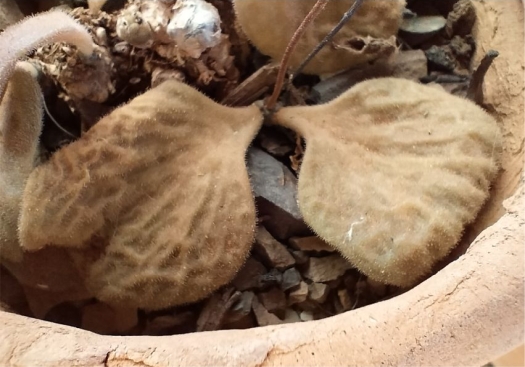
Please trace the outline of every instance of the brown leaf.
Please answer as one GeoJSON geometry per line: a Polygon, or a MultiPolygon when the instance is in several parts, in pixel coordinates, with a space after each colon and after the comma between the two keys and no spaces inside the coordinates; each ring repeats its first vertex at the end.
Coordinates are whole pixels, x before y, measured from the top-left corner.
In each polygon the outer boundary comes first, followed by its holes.
{"type": "Polygon", "coordinates": [[[33,171],[28,181],[24,195],[20,227],[21,244],[27,250],[36,250],[50,244],[71,248],[89,248],[95,235],[99,242],[108,243],[99,257],[84,263],[88,288],[100,299],[109,303],[152,309],[157,309],[198,300],[230,281],[245,261],[252,243],[255,224],[255,209],[244,159],[245,150],[262,123],[262,117],[256,106],[234,109],[218,105],[189,86],[170,80],[138,97],[101,120],[79,140],[57,151],[50,160],[33,171]]]}
{"type": "Polygon", "coordinates": [[[494,119],[475,104],[442,91],[402,79],[384,78],[361,83],[328,104],[311,107],[290,107],[281,109],[275,116],[277,122],[297,131],[305,137],[307,145],[298,184],[298,202],[305,221],[326,241],[334,246],[363,272],[373,279],[400,286],[409,286],[429,272],[436,261],[443,258],[458,241],[466,224],[472,222],[487,197],[490,184],[498,170],[496,161],[501,147],[501,135],[494,119]]]}

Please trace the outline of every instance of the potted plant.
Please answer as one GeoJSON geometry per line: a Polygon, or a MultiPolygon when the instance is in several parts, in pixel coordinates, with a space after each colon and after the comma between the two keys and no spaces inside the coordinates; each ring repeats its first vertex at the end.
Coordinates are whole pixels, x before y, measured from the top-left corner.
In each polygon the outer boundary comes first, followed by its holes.
{"type": "Polygon", "coordinates": [[[496,182],[489,201],[465,237],[470,244],[467,251],[436,274],[406,293],[386,301],[325,319],[306,323],[281,325],[244,330],[208,332],[163,337],[103,336],[77,329],[0,311],[1,329],[0,364],[30,366],[157,366],[197,365],[480,365],[512,349],[523,341],[524,275],[523,271],[525,214],[523,208],[525,193],[523,174],[523,152],[524,130],[523,96],[524,62],[522,50],[524,42],[523,6],[521,1],[486,0],[475,3],[477,14],[475,33],[477,48],[476,63],[490,49],[497,49],[500,55],[486,77],[484,86],[485,106],[500,124],[504,137],[502,172],[496,182]]]}

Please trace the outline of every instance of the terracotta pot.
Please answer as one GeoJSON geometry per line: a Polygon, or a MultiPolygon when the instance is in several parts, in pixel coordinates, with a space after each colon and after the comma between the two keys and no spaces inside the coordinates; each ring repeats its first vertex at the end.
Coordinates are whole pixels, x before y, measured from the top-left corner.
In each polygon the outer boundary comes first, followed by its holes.
{"type": "Polygon", "coordinates": [[[101,336],[89,332],[8,313],[0,313],[0,366],[124,366],[237,365],[241,366],[310,365],[481,365],[521,344],[524,336],[524,216],[523,201],[525,197],[523,180],[524,118],[523,110],[524,64],[523,5],[519,0],[486,0],[475,2],[479,15],[475,34],[478,43],[477,60],[489,49],[497,49],[500,53],[486,79],[485,94],[489,109],[500,122],[506,138],[503,169],[490,201],[466,237],[475,239],[465,254],[413,289],[393,299],[319,321],[266,327],[247,330],[220,331],[161,337],[123,337],[101,336]]]}

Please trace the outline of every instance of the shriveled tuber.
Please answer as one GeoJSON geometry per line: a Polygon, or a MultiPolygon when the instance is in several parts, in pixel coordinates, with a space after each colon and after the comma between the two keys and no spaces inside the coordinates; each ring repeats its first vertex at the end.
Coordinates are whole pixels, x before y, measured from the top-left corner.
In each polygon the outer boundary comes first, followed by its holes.
{"type": "Polygon", "coordinates": [[[385,78],[362,82],[328,104],[308,107],[286,107],[275,113],[277,123],[295,130],[305,137],[307,146],[299,177],[298,190],[299,206],[305,220],[319,236],[335,247],[361,271],[375,280],[399,286],[411,286],[431,271],[433,265],[448,254],[458,242],[466,225],[473,221],[489,193],[489,188],[498,171],[498,155],[501,148],[501,135],[496,120],[472,102],[450,95],[446,92],[401,79],[385,78]]]}

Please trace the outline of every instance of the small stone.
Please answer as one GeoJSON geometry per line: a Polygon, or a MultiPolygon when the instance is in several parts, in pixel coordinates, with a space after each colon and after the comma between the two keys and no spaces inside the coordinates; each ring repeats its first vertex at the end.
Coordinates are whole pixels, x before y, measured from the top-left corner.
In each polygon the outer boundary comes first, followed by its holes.
{"type": "Polygon", "coordinates": [[[303,311],[311,311],[312,313],[320,310],[320,304],[312,301],[308,299],[303,302],[295,304],[294,307],[298,308],[303,311]]]}
{"type": "Polygon", "coordinates": [[[257,297],[253,297],[252,308],[259,326],[265,326],[278,324],[282,324],[284,322],[275,315],[271,313],[259,302],[257,297]]]}
{"type": "Polygon", "coordinates": [[[352,309],[354,303],[350,296],[350,295],[346,289],[341,289],[337,291],[337,295],[340,303],[342,307],[343,311],[347,311],[351,309],[352,309]]]}
{"type": "Polygon", "coordinates": [[[286,248],[286,247],[279,242],[263,227],[259,227],[257,231],[255,239],[254,252],[265,262],[267,266],[276,268],[280,270],[284,270],[291,267],[295,264],[295,260],[286,248]]]}
{"type": "Polygon", "coordinates": [[[418,81],[428,74],[427,59],[423,50],[407,50],[398,52],[392,59],[390,63],[392,70],[392,77],[403,78],[418,81]]]}
{"type": "Polygon", "coordinates": [[[242,292],[242,293],[239,299],[232,307],[228,312],[225,323],[232,323],[237,321],[249,314],[251,310],[253,299],[256,295],[250,291],[242,292]]]}
{"type": "Polygon", "coordinates": [[[234,303],[238,301],[241,296],[241,292],[234,292],[234,288],[227,288],[221,292],[213,294],[206,302],[201,312],[197,321],[197,331],[209,331],[218,330],[222,325],[227,313],[234,303]]]}
{"type": "Polygon", "coordinates": [[[286,307],[287,302],[285,293],[281,289],[274,287],[268,291],[259,293],[258,296],[259,300],[269,312],[276,314],[278,316],[283,317],[285,316],[284,311],[286,307]]]}
{"type": "Polygon", "coordinates": [[[320,283],[313,283],[309,285],[309,299],[318,303],[324,303],[326,300],[328,296],[330,290],[328,286],[326,284],[320,283]]]}
{"type": "Polygon", "coordinates": [[[281,127],[273,126],[270,128],[263,126],[259,132],[256,138],[262,148],[273,156],[284,157],[293,153],[295,146],[295,144],[292,139],[287,138],[281,127]]]}
{"type": "Polygon", "coordinates": [[[303,265],[308,263],[309,259],[309,257],[305,252],[296,250],[297,251],[292,251],[292,256],[293,256],[295,260],[297,265],[303,265]]]}
{"type": "Polygon", "coordinates": [[[283,274],[278,270],[274,268],[267,272],[269,273],[263,274],[259,277],[259,287],[260,289],[275,286],[279,286],[282,284],[283,280],[283,274]]]}
{"type": "Polygon", "coordinates": [[[188,311],[173,315],[165,315],[156,317],[147,323],[143,335],[151,335],[155,336],[170,335],[175,334],[181,326],[189,325],[195,323],[195,313],[188,311]]]}
{"type": "Polygon", "coordinates": [[[310,236],[308,237],[293,237],[289,240],[289,244],[294,248],[301,251],[317,253],[322,252],[335,252],[336,250],[317,236],[310,236]]]}
{"type": "Polygon", "coordinates": [[[407,43],[412,46],[418,45],[428,40],[438,33],[444,28],[447,21],[444,17],[437,15],[435,16],[418,16],[404,19],[400,27],[400,34],[407,43]]]}
{"type": "Polygon", "coordinates": [[[476,14],[474,6],[470,0],[459,0],[454,6],[452,11],[448,14],[447,21],[445,29],[448,36],[451,37],[454,35],[465,36],[471,33],[476,20],[476,14]]]}
{"type": "Polygon", "coordinates": [[[253,147],[248,150],[247,164],[253,189],[255,195],[266,199],[284,210],[296,219],[303,220],[297,204],[297,180],[293,174],[284,165],[267,153],[259,149],[253,147]]]}
{"type": "Polygon", "coordinates": [[[449,49],[444,47],[439,47],[434,45],[427,50],[425,52],[429,65],[431,69],[449,72],[452,72],[456,66],[456,63],[449,49]]]}
{"type": "Polygon", "coordinates": [[[269,232],[276,238],[281,240],[286,239],[294,235],[298,235],[309,232],[307,227],[303,220],[297,204],[297,179],[289,169],[270,155],[260,149],[252,147],[248,150],[247,165],[251,183],[256,200],[259,215],[263,220],[264,225],[269,232]]]}
{"type": "Polygon", "coordinates": [[[292,305],[306,301],[306,300],[308,296],[308,285],[303,281],[301,281],[298,288],[290,293],[288,297],[288,305],[292,305]]]}
{"type": "Polygon", "coordinates": [[[309,267],[303,275],[314,282],[327,282],[335,280],[343,275],[348,270],[352,268],[352,265],[347,260],[336,254],[320,258],[310,258],[309,267]]]}
{"type": "Polygon", "coordinates": [[[267,270],[262,263],[250,257],[238,273],[232,282],[232,284],[237,290],[242,291],[259,288],[260,282],[260,277],[265,274],[267,270]]]}
{"type": "Polygon", "coordinates": [[[459,36],[454,36],[450,42],[449,46],[452,52],[458,61],[466,68],[468,68],[471,59],[474,51],[475,45],[474,40],[471,38],[473,37],[463,38],[459,36]]]}
{"type": "Polygon", "coordinates": [[[302,311],[300,315],[300,317],[301,321],[305,322],[306,321],[310,321],[314,320],[314,316],[312,312],[310,311],[302,311]]]}
{"type": "Polygon", "coordinates": [[[124,333],[137,325],[138,321],[137,309],[133,308],[122,308],[116,309],[102,302],[97,302],[97,303],[85,305],[82,311],[82,320],[81,324],[83,329],[91,331],[95,333],[107,335],[107,334],[124,333]]]}
{"type": "Polygon", "coordinates": [[[283,273],[283,278],[281,288],[285,291],[291,290],[294,289],[301,283],[302,279],[301,274],[294,268],[290,268],[283,273]]]}
{"type": "Polygon", "coordinates": [[[288,308],[285,311],[284,323],[291,323],[300,322],[301,320],[301,319],[299,315],[295,310],[288,308]]]}
{"type": "Polygon", "coordinates": [[[225,321],[224,326],[223,324],[222,329],[237,329],[239,330],[244,329],[248,329],[253,328],[257,326],[257,323],[255,318],[253,314],[250,309],[250,313],[247,314],[241,318],[235,321],[231,322],[229,322],[225,321]]]}

